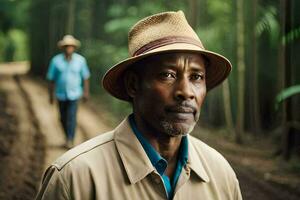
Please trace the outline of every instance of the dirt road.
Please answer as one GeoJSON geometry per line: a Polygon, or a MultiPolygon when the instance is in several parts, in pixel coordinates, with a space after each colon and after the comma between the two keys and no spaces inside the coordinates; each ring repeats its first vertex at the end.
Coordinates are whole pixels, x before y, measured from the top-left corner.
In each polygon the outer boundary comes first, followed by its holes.
{"type": "MultiPolygon", "coordinates": [[[[44,85],[42,85],[30,79],[23,77],[20,81],[29,98],[30,103],[31,102],[34,114],[38,120],[39,125],[42,133],[46,139],[46,154],[45,167],[52,163],[57,157],[67,150],[63,147],[65,141],[63,132],[60,124],[58,120],[59,119],[57,105],[55,104],[49,104],[47,90],[44,85]]],[[[95,136],[99,133],[105,132],[109,130],[108,126],[103,123],[101,118],[96,114],[90,110],[87,106],[81,103],[79,107],[77,118],[78,123],[76,132],[75,141],[75,145],[79,144],[86,140],[95,136]]]]}
{"type": "MultiPolygon", "coordinates": [[[[49,104],[46,85],[39,81],[30,78],[24,75],[28,70],[28,63],[13,63],[9,65],[0,66],[0,90],[6,94],[6,108],[16,119],[13,130],[14,137],[11,139],[12,143],[7,145],[8,156],[4,156],[2,161],[0,175],[1,179],[0,184],[1,188],[0,193],[0,199],[32,199],[36,191],[43,172],[53,161],[67,150],[63,147],[64,143],[64,137],[59,120],[57,106],[49,104]]],[[[76,132],[75,145],[82,143],[86,140],[111,129],[105,124],[103,118],[95,112],[86,104],[80,103],[77,118],[78,123],[76,132]]],[[[6,124],[11,122],[2,122],[6,124]]]]}

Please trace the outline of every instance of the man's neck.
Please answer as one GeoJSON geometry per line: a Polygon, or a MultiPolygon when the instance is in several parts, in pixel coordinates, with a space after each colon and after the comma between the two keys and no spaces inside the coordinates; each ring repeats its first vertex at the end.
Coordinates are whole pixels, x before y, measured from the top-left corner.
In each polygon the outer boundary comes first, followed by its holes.
{"type": "Polygon", "coordinates": [[[72,54],[68,54],[64,53],[65,58],[68,62],[69,61],[72,59],[72,54]]]}
{"type": "Polygon", "coordinates": [[[180,148],[181,140],[182,139],[181,136],[175,137],[157,137],[152,135],[154,134],[145,134],[143,133],[148,140],[155,149],[160,155],[168,161],[168,163],[172,162],[173,160],[177,160],[177,156],[179,148],[180,148]]]}
{"type": "Polygon", "coordinates": [[[172,179],[173,175],[174,172],[177,164],[178,156],[179,151],[182,137],[180,136],[176,137],[160,138],[155,137],[149,140],[149,141],[151,144],[155,149],[163,158],[167,160],[168,164],[165,173],[168,177],[172,179]]]}
{"type": "Polygon", "coordinates": [[[147,140],[154,148],[168,163],[168,165],[165,174],[171,178],[176,167],[178,155],[182,138],[182,136],[172,137],[164,133],[158,133],[154,130],[147,127],[139,120],[136,120],[136,124],[138,129],[147,140]]]}

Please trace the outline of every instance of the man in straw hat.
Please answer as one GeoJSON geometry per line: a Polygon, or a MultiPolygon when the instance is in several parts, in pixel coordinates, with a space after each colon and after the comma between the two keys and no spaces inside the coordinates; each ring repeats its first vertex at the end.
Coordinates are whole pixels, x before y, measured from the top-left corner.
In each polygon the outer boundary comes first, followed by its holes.
{"type": "Polygon", "coordinates": [[[183,11],[161,13],[143,19],[133,26],[129,33],[129,58],[112,67],[103,78],[103,86],[113,97],[132,103],[133,113],[129,116],[115,129],[90,140],[69,151],[50,166],[45,174],[37,199],[141,199],[145,200],[168,199],[178,199],[193,200],[197,199],[212,200],[237,200],[242,199],[238,181],[234,172],[226,160],[216,151],[199,140],[189,135],[199,118],[201,106],[207,92],[222,82],[228,75],[231,69],[231,64],[227,59],[220,55],[205,49],[198,37],[186,20],[183,11]]]}
{"type": "Polygon", "coordinates": [[[58,46],[64,53],[59,54],[52,58],[47,74],[47,78],[50,82],[49,87],[49,100],[52,105],[54,101],[54,88],[55,90],[55,96],[58,101],[59,108],[60,114],[60,120],[64,131],[66,136],[66,148],[72,148],[75,135],[76,121],[77,106],[78,100],[82,95],[84,100],[87,100],[89,96],[89,79],[90,73],[88,68],[87,63],[84,57],[76,53],[75,54],[75,50],[80,47],[80,42],[71,35],[65,35],[62,40],[58,41],[58,46]]]}

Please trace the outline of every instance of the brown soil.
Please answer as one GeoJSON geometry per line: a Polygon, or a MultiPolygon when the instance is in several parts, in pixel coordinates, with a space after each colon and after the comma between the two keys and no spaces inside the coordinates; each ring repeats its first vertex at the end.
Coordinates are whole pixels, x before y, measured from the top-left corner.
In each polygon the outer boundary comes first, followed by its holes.
{"type": "Polygon", "coordinates": [[[292,200],[300,199],[300,171],[292,171],[287,168],[289,164],[281,159],[274,156],[274,149],[277,149],[268,138],[258,140],[246,138],[244,144],[239,145],[234,142],[232,135],[226,135],[223,130],[217,130],[197,127],[196,136],[208,144],[216,149],[224,155],[236,171],[240,184],[243,196],[244,199],[271,200],[292,200]]]}
{"type": "Polygon", "coordinates": [[[1,148],[0,161],[1,165],[0,176],[0,199],[33,199],[37,190],[37,184],[39,181],[42,174],[42,169],[44,150],[43,136],[40,133],[35,118],[33,117],[30,105],[26,100],[27,99],[24,92],[18,83],[19,83],[17,79],[13,80],[11,76],[9,77],[1,77],[1,103],[0,110],[1,120],[0,125],[1,135],[0,140],[1,148]]]}
{"type": "MultiPolygon", "coordinates": [[[[0,199],[20,199],[24,200],[29,199],[34,199],[40,184],[43,173],[48,166],[58,157],[68,150],[64,146],[65,138],[60,125],[58,116],[57,105],[50,105],[48,101],[48,96],[46,86],[44,82],[40,80],[36,80],[22,74],[28,71],[28,63],[15,63],[0,65],[0,164],[0,199]]],[[[75,145],[106,131],[110,130],[107,118],[112,117],[102,111],[100,116],[88,105],[80,103],[77,119],[78,125],[75,140],[75,145]]]]}

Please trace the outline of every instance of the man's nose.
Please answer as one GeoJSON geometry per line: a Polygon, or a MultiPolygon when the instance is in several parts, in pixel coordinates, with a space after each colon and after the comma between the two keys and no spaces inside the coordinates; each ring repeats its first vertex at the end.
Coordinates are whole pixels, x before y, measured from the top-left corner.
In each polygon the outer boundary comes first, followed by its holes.
{"type": "Polygon", "coordinates": [[[176,85],[175,92],[175,98],[179,100],[184,100],[193,99],[195,98],[195,94],[194,93],[192,84],[188,78],[186,77],[181,77],[183,78],[179,79],[176,85]]]}

